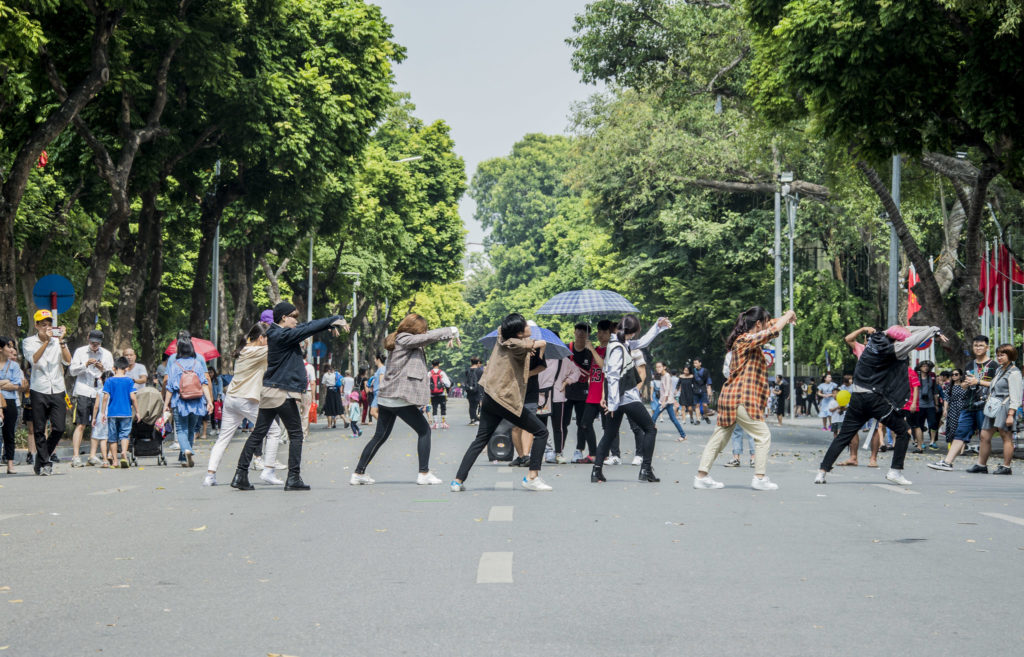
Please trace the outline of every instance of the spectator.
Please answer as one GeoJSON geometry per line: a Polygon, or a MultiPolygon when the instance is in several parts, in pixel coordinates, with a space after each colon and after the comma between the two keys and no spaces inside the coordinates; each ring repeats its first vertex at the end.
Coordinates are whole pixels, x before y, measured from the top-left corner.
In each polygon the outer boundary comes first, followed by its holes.
{"type": "MultiPolygon", "coordinates": [[[[193,449],[197,431],[201,421],[206,415],[212,412],[212,393],[208,376],[204,361],[197,357],[190,337],[179,337],[177,344],[176,358],[169,360],[165,396],[165,412],[173,411],[175,432],[180,448],[179,462],[184,467],[194,467],[193,449]]],[[[108,433],[113,436],[113,426],[109,426],[108,433]]]]}
{"type": "MultiPolygon", "coordinates": [[[[72,467],[82,467],[83,463],[80,458],[80,448],[85,428],[91,425],[94,414],[94,408],[101,386],[101,378],[104,373],[113,370],[114,361],[110,351],[102,347],[103,335],[102,331],[94,330],[89,333],[88,344],[75,350],[69,369],[70,375],[76,378],[73,389],[74,405],[73,422],[74,420],[72,467]]],[[[97,466],[98,462],[89,464],[97,466]]]]}
{"type": "Polygon", "coordinates": [[[380,387],[386,372],[386,364],[387,356],[382,353],[378,353],[375,358],[377,369],[372,379],[372,388],[373,396],[370,406],[370,414],[374,420],[378,419],[379,412],[378,407],[380,387]]]}
{"type": "Polygon", "coordinates": [[[135,382],[133,391],[137,392],[139,389],[147,384],[149,378],[147,368],[142,364],[137,362],[137,354],[133,348],[129,347],[122,351],[122,356],[126,358],[128,362],[128,368],[125,374],[135,382]]]}
{"type": "Polygon", "coordinates": [[[15,431],[18,419],[18,397],[24,378],[23,374],[17,360],[17,353],[15,341],[7,336],[0,336],[0,408],[2,408],[2,437],[3,459],[7,467],[7,474],[14,474],[15,444],[15,431]]]}
{"type": "Polygon", "coordinates": [[[440,361],[434,360],[431,364],[431,369],[428,373],[428,381],[430,388],[430,397],[433,419],[433,429],[449,428],[446,419],[446,408],[447,392],[451,385],[451,381],[447,374],[440,367],[440,361]]]}
{"type": "Polygon", "coordinates": [[[702,363],[700,359],[694,359],[693,364],[694,401],[700,412],[701,416],[706,423],[710,424],[710,409],[709,405],[713,395],[712,384],[712,379],[707,369],[702,367],[702,363]]]}
{"type": "Polygon", "coordinates": [[[333,366],[334,365],[328,364],[321,380],[324,390],[323,395],[324,403],[322,411],[326,417],[328,429],[336,428],[337,416],[342,415],[343,411],[343,407],[340,393],[341,377],[333,366]]]}
{"type": "Polygon", "coordinates": [[[128,446],[131,434],[132,420],[135,414],[136,404],[135,381],[127,375],[128,360],[122,356],[114,362],[114,376],[107,379],[103,385],[103,400],[99,421],[107,423],[107,442],[110,449],[110,457],[113,462],[118,445],[120,445],[120,456],[119,463],[121,468],[128,468],[128,446]]]}
{"type": "Polygon", "coordinates": [[[65,327],[54,327],[52,313],[46,309],[37,311],[34,315],[36,334],[25,338],[23,345],[23,353],[31,365],[30,401],[32,406],[36,451],[34,470],[37,475],[48,476],[52,474],[53,455],[65,431],[67,406],[66,401],[67,397],[63,369],[71,363],[71,354],[65,342],[65,327]],[[48,421],[50,426],[50,433],[47,438],[46,429],[48,421]]]}

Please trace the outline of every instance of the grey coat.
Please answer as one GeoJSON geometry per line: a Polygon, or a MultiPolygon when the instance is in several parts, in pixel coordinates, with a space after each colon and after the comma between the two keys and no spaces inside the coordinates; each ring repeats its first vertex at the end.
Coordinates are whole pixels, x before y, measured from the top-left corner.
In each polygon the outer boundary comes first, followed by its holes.
{"type": "Polygon", "coordinates": [[[454,338],[456,334],[452,327],[446,327],[429,331],[423,334],[399,333],[396,338],[395,348],[388,357],[385,374],[378,393],[380,398],[397,398],[416,406],[422,406],[429,403],[429,389],[426,378],[428,370],[424,351],[424,347],[454,338]]]}

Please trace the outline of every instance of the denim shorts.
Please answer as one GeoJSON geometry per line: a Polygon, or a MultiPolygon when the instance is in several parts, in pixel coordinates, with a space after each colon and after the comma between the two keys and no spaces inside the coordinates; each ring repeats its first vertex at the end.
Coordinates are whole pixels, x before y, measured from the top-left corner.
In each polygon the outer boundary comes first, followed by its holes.
{"type": "Polygon", "coordinates": [[[973,434],[984,426],[985,417],[982,409],[965,409],[960,412],[956,433],[954,439],[969,443],[973,434]]]}
{"type": "Polygon", "coordinates": [[[132,424],[132,417],[107,417],[107,423],[108,429],[107,438],[108,442],[126,441],[130,439],[132,424]]]}

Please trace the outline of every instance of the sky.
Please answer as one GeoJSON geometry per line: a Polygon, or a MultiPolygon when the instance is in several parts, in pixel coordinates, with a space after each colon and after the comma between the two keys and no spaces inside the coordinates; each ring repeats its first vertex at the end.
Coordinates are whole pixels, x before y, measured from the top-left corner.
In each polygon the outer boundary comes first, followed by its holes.
{"type": "MultiPolygon", "coordinates": [[[[599,89],[582,84],[570,64],[571,49],[564,40],[571,35],[574,16],[585,9],[586,1],[582,0],[374,0],[393,27],[395,41],[406,48],[407,59],[396,67],[397,89],[408,92],[417,109],[415,114],[428,123],[441,118],[450,125],[456,152],[465,159],[468,181],[481,161],[509,154],[514,143],[527,133],[562,134],[568,132],[569,118],[573,103],[584,100],[599,89]]],[[[475,204],[466,196],[460,206],[469,244],[482,241],[482,227],[473,219],[475,204]]]]}

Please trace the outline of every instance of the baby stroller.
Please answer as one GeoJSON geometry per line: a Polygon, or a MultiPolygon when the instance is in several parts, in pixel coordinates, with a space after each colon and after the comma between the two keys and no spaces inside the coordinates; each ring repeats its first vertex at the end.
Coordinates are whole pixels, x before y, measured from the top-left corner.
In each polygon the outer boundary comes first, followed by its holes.
{"type": "Polygon", "coordinates": [[[137,465],[137,457],[156,457],[158,465],[167,465],[167,461],[163,454],[162,447],[163,438],[162,431],[157,425],[162,424],[163,402],[160,392],[155,388],[143,387],[136,394],[136,404],[138,416],[133,425],[129,446],[129,461],[132,466],[137,465]]]}

